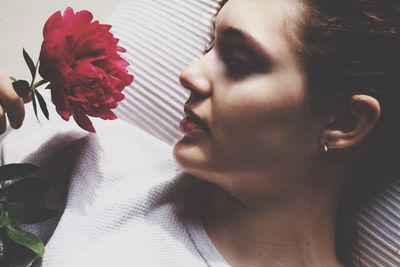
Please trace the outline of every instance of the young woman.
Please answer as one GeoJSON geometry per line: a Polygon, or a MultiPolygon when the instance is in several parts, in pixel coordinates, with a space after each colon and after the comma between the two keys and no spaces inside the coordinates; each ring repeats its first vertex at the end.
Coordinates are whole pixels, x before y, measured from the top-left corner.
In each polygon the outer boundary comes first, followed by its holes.
{"type": "MultiPolygon", "coordinates": [[[[396,50],[400,47],[400,6],[396,1],[356,0],[347,1],[299,0],[229,0],[216,17],[213,45],[203,56],[183,71],[180,78],[181,84],[192,92],[184,108],[187,116],[180,125],[185,135],[174,147],[174,157],[185,172],[206,183],[196,210],[200,215],[200,220],[217,251],[230,266],[349,266],[358,263],[352,259],[352,251],[348,246],[351,235],[355,234],[351,227],[351,213],[375,187],[393,172],[397,163],[390,151],[397,151],[399,147],[397,136],[400,132],[397,119],[398,109],[400,59],[396,50]]],[[[23,119],[23,103],[10,88],[8,80],[3,77],[0,92],[1,102],[13,127],[19,127],[23,119]]],[[[2,113],[1,124],[5,128],[5,117],[2,113]]]]}

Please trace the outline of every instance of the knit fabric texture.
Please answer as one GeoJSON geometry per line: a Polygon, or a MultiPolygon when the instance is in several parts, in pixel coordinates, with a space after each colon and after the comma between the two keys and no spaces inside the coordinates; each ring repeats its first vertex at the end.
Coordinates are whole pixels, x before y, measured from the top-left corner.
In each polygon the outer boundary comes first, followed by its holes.
{"type": "MultiPolygon", "coordinates": [[[[189,94],[178,84],[178,75],[185,66],[200,56],[211,39],[210,35],[211,23],[220,6],[221,0],[122,0],[110,19],[113,31],[128,51],[126,55],[136,79],[133,85],[125,90],[126,99],[117,110],[117,115],[127,122],[95,122],[97,135],[88,134],[69,123],[59,121],[53,116],[50,123],[42,123],[41,128],[32,117],[19,131],[11,131],[0,137],[1,143],[2,163],[31,162],[42,166],[45,174],[55,180],[45,202],[47,206],[65,210],[62,217],[28,228],[48,241],[43,266],[226,266],[225,262],[212,245],[198,220],[185,216],[181,202],[186,182],[171,155],[172,146],[181,136],[178,125],[183,116],[183,105],[189,94]]],[[[394,177],[379,195],[374,195],[359,213],[358,225],[360,249],[355,252],[362,266],[400,266],[400,177],[394,177]]]]}
{"type": "MultiPolygon", "coordinates": [[[[172,157],[172,147],[135,126],[122,121],[95,121],[96,134],[87,133],[72,124],[55,118],[39,127],[32,110],[28,110],[28,117],[21,129],[8,131],[1,141],[2,164],[28,162],[41,166],[45,174],[53,180],[52,188],[49,193],[43,200],[46,206],[64,210],[62,217],[31,226],[23,225],[25,229],[32,231],[48,241],[42,266],[54,267],[105,266],[228,266],[212,244],[199,220],[195,210],[190,206],[191,200],[186,196],[195,194],[200,187],[187,186],[196,183],[198,179],[182,173],[172,157]],[[32,132],[36,133],[29,138],[25,138],[32,132]]],[[[26,266],[23,254],[17,262],[13,262],[12,266],[26,266]]]]}

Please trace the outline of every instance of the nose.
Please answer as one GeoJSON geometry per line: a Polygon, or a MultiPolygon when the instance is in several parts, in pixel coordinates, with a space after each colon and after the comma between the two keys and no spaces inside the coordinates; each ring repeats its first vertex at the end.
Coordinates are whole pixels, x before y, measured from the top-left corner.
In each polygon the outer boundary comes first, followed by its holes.
{"type": "Polygon", "coordinates": [[[181,73],[179,79],[180,82],[183,87],[191,91],[191,93],[195,93],[205,97],[209,95],[211,91],[211,83],[208,72],[207,73],[208,68],[206,68],[204,63],[201,59],[186,67],[181,73]]]}

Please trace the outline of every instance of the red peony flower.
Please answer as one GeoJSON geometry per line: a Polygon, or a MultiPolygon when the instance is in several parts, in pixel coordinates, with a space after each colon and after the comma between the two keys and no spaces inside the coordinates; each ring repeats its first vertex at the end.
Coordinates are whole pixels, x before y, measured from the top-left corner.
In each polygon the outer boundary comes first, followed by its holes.
{"type": "Polygon", "coordinates": [[[118,44],[119,40],[114,37],[110,30],[111,26],[102,24],[97,21],[92,21],[93,17],[91,13],[85,10],[74,13],[73,8],[67,8],[62,16],[60,11],[53,14],[46,22],[43,32],[44,39],[40,54],[40,63],[39,72],[42,77],[51,83],[46,87],[51,88],[51,97],[57,111],[64,120],[69,120],[71,114],[79,126],[88,131],[95,132],[94,128],[87,115],[104,119],[116,119],[116,115],[112,111],[124,97],[122,90],[133,82],[133,76],[129,74],[126,68],[129,64],[117,53],[127,51],[118,44]]]}

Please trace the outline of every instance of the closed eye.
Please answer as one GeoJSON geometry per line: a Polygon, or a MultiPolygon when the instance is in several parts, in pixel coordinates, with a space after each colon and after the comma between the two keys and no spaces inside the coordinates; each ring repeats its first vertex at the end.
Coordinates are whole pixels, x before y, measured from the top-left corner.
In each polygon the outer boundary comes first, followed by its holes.
{"type": "Polygon", "coordinates": [[[221,57],[226,66],[227,71],[230,76],[237,78],[241,78],[247,76],[251,74],[259,73],[263,73],[269,70],[270,67],[269,64],[264,61],[259,59],[254,53],[246,47],[237,46],[239,47],[232,46],[226,45],[218,50],[220,50],[221,57]]]}
{"type": "Polygon", "coordinates": [[[203,51],[203,55],[204,55],[210,52],[213,48],[215,44],[215,38],[213,38],[213,40],[211,44],[203,51]]]}
{"type": "Polygon", "coordinates": [[[210,31],[211,35],[211,42],[209,46],[203,51],[203,55],[204,55],[210,52],[213,48],[215,44],[216,38],[215,32],[216,28],[216,26],[215,19],[211,25],[210,31]]]}
{"type": "Polygon", "coordinates": [[[270,71],[273,66],[273,62],[269,54],[260,43],[247,33],[238,29],[230,27],[220,29],[216,44],[218,53],[226,65],[229,75],[240,77],[247,76],[254,73],[264,73],[270,71]]]}

